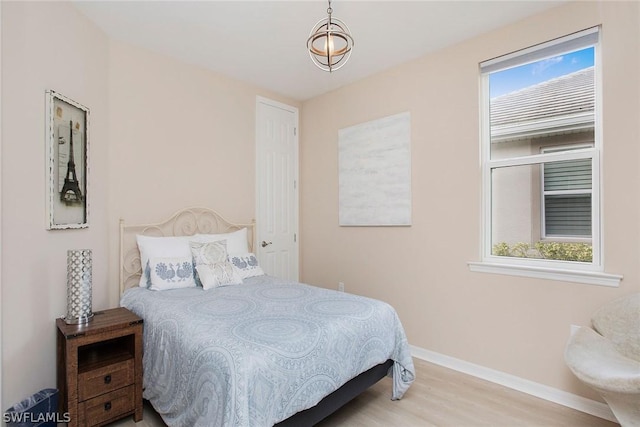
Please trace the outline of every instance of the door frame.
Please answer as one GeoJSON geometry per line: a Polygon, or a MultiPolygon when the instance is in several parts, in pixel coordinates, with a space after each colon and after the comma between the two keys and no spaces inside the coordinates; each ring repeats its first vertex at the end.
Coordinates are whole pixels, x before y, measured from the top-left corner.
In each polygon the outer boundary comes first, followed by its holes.
{"type": "Polygon", "coordinates": [[[269,107],[278,108],[293,113],[295,125],[293,156],[294,162],[294,180],[293,217],[291,227],[294,231],[295,241],[295,270],[298,276],[293,279],[299,280],[300,274],[300,247],[299,224],[299,161],[299,112],[298,108],[261,96],[256,96],[256,115],[255,138],[255,204],[256,229],[254,240],[254,251],[257,255],[260,250],[259,245],[262,240],[261,223],[261,219],[259,215],[261,211],[261,206],[260,179],[263,173],[260,158],[262,153],[260,147],[260,136],[261,104],[269,107]]]}

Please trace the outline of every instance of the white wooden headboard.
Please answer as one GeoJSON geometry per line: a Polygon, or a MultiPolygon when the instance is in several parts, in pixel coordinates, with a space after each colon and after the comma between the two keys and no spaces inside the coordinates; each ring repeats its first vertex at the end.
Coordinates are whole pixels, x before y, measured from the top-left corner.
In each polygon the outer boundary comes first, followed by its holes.
{"type": "Polygon", "coordinates": [[[255,228],[255,221],[248,223],[234,223],[227,220],[215,211],[207,208],[193,207],[180,210],[164,221],[153,224],[143,224],[127,225],[124,220],[120,218],[120,246],[119,250],[120,260],[119,283],[121,296],[125,290],[138,285],[142,272],[141,259],[136,240],[136,234],[161,237],[178,236],[190,236],[198,233],[209,234],[225,233],[247,228],[248,243],[250,251],[254,252],[255,228]]]}

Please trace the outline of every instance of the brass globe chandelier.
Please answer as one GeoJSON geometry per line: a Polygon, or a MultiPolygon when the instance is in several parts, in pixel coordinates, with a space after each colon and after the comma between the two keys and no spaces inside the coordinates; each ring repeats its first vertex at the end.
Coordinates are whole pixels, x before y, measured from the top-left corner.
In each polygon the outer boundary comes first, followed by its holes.
{"type": "Polygon", "coordinates": [[[331,72],[337,70],[345,65],[351,55],[354,45],[354,41],[346,24],[342,21],[332,16],[331,0],[328,0],[328,7],[327,11],[328,17],[321,20],[312,28],[309,38],[307,40],[307,48],[310,56],[315,65],[325,71],[331,72]]]}

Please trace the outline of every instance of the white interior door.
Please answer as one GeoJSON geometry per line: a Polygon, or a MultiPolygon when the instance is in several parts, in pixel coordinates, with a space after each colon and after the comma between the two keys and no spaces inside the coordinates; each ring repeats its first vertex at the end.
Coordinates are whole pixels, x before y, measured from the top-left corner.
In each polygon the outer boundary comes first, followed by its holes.
{"type": "Polygon", "coordinates": [[[256,160],[257,198],[256,203],[257,219],[257,246],[255,250],[261,266],[266,274],[286,279],[299,280],[298,252],[298,109],[258,96],[256,107],[256,160]]]}

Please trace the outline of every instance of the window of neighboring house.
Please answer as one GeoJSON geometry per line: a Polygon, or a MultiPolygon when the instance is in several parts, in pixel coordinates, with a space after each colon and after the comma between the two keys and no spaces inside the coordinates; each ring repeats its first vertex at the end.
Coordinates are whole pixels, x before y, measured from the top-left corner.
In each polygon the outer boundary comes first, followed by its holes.
{"type": "MultiPolygon", "coordinates": [[[[600,93],[599,28],[595,27],[481,63],[482,85],[482,134],[484,226],[482,263],[469,263],[473,271],[487,271],[482,265],[502,265],[531,271],[589,271],[589,277],[593,277],[593,272],[602,271],[600,212],[600,152],[602,147],[600,123],[600,93]]],[[[580,281],[574,277],[566,280],[580,281]]]]}
{"type": "MultiPolygon", "coordinates": [[[[592,168],[590,159],[582,159],[548,163],[543,165],[541,209],[542,221],[542,239],[555,240],[566,242],[572,241],[590,243],[592,232],[592,168]]],[[[541,153],[550,153],[581,148],[592,148],[593,144],[572,147],[544,148],[541,153]]]]}

